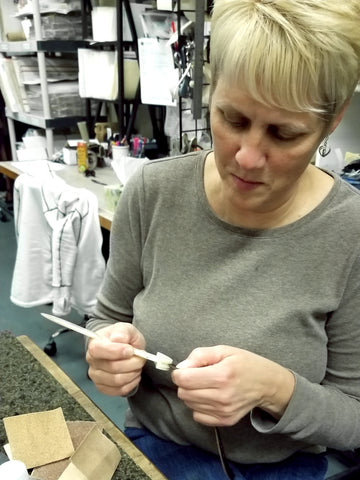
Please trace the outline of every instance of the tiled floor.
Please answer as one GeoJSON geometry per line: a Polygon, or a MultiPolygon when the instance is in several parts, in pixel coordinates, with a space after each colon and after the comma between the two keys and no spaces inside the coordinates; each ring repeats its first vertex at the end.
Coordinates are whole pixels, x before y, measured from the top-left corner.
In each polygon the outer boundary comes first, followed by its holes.
{"type": "MultiPolygon", "coordinates": [[[[58,328],[41,317],[40,312],[51,313],[51,306],[43,306],[26,309],[14,305],[10,300],[10,293],[12,274],[16,252],[16,243],[13,220],[6,222],[0,222],[0,330],[10,330],[16,335],[27,335],[38,345],[42,348],[47,344],[50,336],[58,328]]],[[[87,377],[87,365],[84,359],[84,341],[82,336],[71,331],[56,338],[57,352],[53,359],[111,420],[121,428],[123,428],[124,415],[126,408],[126,400],[121,398],[108,397],[98,392],[94,385],[87,377]]],[[[334,459],[330,458],[328,477],[335,474],[345,468],[334,459]]],[[[82,317],[74,311],[67,319],[76,323],[81,323],[82,317]]]]}

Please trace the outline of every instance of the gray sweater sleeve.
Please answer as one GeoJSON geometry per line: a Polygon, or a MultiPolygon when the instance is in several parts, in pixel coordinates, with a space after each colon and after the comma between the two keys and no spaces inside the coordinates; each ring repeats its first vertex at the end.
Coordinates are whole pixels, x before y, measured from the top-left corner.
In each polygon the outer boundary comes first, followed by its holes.
{"type": "MultiPolygon", "coordinates": [[[[257,409],[252,412],[252,424],[260,432],[266,434],[284,434],[296,440],[305,440],[310,443],[318,444],[341,450],[345,449],[358,448],[360,441],[360,350],[359,346],[360,332],[360,297],[359,293],[360,277],[360,263],[358,247],[354,244],[354,250],[349,252],[348,263],[351,268],[346,283],[337,285],[342,294],[341,302],[336,310],[330,314],[326,325],[326,329],[328,341],[327,350],[328,355],[325,375],[320,384],[314,383],[294,372],[296,381],[295,391],[286,411],[281,420],[277,422],[269,416],[257,409]]],[[[336,259],[332,259],[333,272],[336,276],[336,259]]]]}

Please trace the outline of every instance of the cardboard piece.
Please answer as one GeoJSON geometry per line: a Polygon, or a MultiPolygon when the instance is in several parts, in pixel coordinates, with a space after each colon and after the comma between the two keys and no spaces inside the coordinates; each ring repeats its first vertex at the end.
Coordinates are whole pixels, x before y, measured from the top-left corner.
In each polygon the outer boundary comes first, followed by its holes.
{"type": "Polygon", "coordinates": [[[101,432],[98,426],[94,426],[76,451],[72,456],[68,466],[59,478],[59,480],[100,480],[111,480],[112,477],[121,459],[121,455],[119,450],[116,445],[101,432]]]}
{"type": "Polygon", "coordinates": [[[4,425],[9,442],[13,459],[19,460],[23,461],[28,469],[60,460],[69,457],[73,454],[74,448],[61,407],[54,410],[25,414],[4,418],[4,425]]]}
{"type": "MultiPolygon", "coordinates": [[[[58,480],[60,476],[69,464],[71,460],[68,458],[66,459],[55,462],[42,466],[34,468],[32,472],[31,476],[39,480],[58,480]]],[[[74,448],[76,450],[85,438],[88,433],[94,428],[95,422],[93,421],[68,421],[67,424],[74,448]]]]}

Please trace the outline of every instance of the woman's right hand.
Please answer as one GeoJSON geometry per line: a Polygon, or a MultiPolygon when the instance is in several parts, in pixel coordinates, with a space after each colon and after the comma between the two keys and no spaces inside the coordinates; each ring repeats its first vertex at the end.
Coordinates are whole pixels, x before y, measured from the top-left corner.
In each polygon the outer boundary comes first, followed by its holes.
{"type": "Polygon", "coordinates": [[[125,396],[131,393],[139,384],[142,370],[145,360],[137,357],[133,355],[133,347],[141,349],[145,349],[145,340],[143,336],[132,324],[120,322],[97,331],[101,339],[91,339],[88,344],[86,355],[86,360],[89,365],[88,373],[90,377],[95,384],[99,391],[108,395],[115,396],[125,396]]]}

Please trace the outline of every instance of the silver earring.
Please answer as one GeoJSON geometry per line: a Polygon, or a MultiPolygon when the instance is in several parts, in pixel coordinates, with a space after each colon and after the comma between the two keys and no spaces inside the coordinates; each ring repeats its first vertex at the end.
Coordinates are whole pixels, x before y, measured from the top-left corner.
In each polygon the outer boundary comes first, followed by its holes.
{"type": "Polygon", "coordinates": [[[328,144],[329,136],[326,136],[319,147],[318,151],[321,156],[321,157],[325,157],[331,152],[331,148],[328,144]]]}

